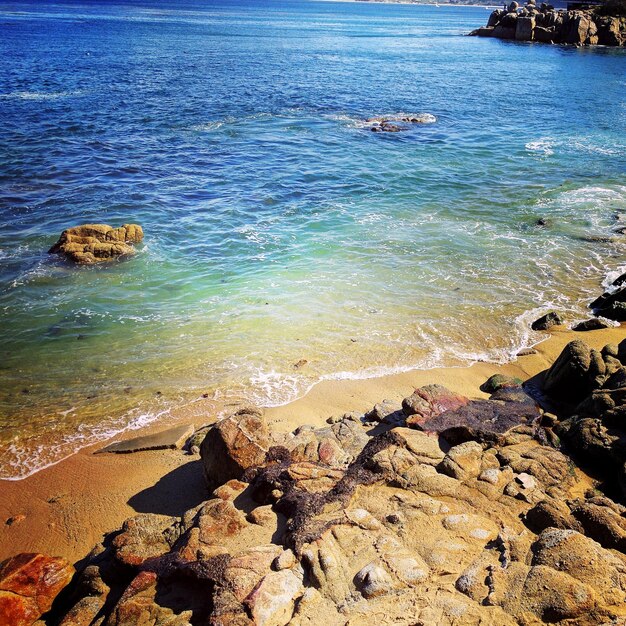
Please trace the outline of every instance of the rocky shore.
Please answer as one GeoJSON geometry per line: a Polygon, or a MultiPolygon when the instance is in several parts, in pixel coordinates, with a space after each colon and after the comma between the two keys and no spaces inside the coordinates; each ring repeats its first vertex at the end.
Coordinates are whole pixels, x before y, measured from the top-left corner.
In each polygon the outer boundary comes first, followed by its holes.
{"type": "Polygon", "coordinates": [[[598,9],[576,10],[556,10],[550,5],[543,3],[537,8],[535,0],[528,0],[527,6],[520,8],[518,2],[511,2],[507,9],[497,9],[492,12],[486,26],[472,31],[469,35],[520,41],[533,41],[560,44],[621,46],[626,45],[626,17],[616,10],[616,15],[607,15],[598,9]]]}
{"type": "Polygon", "coordinates": [[[420,386],[400,403],[384,401],[365,412],[330,418],[324,427],[302,426],[287,434],[271,429],[262,410],[245,408],[214,425],[196,431],[186,446],[199,449],[208,498],[178,517],[144,513],[129,519],[74,567],[64,559],[23,553],[0,565],[0,624],[122,625],[147,624],[318,624],[322,618],[327,624],[618,624],[626,621],[626,510],[624,506],[626,447],[626,340],[595,350],[574,339],[547,370],[523,382],[499,373],[484,381],[482,399],[474,399],[436,384],[420,386]]]}
{"type": "MultiPolygon", "coordinates": [[[[311,624],[531,625],[548,623],[575,626],[626,623],[626,397],[626,340],[622,328],[608,328],[597,316],[582,324],[592,346],[579,339],[556,311],[535,321],[532,328],[568,337],[549,360],[537,361],[524,380],[503,369],[461,392],[440,384],[422,384],[401,401],[384,400],[365,411],[350,412],[328,418],[325,425],[303,424],[292,430],[281,429],[271,412],[249,407],[195,430],[185,426],[107,446],[98,457],[125,457],[183,448],[196,459],[172,492],[198,491],[196,483],[205,483],[198,499],[174,515],[146,512],[130,517],[74,565],[62,557],[24,551],[0,563],[0,626],[262,625],[311,624]]],[[[626,294],[626,274],[590,306],[594,313],[620,321],[626,294]]],[[[28,522],[23,514],[6,518],[5,532],[28,522]]],[[[532,349],[525,358],[541,359],[540,351],[532,349]]],[[[138,493],[129,500],[144,510],[138,493]]]]}

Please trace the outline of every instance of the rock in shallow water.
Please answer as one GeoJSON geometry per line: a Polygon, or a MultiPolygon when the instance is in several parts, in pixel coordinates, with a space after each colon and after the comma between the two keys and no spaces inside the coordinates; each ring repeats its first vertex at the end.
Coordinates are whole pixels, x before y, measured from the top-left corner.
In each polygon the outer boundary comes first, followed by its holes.
{"type": "Polygon", "coordinates": [[[374,132],[399,132],[403,130],[408,130],[409,126],[403,126],[400,124],[431,124],[436,122],[436,117],[428,113],[420,113],[422,114],[404,115],[399,115],[387,117],[381,117],[371,118],[366,121],[373,124],[369,129],[374,132]]]}
{"type": "Polygon", "coordinates": [[[119,453],[117,454],[131,453],[150,450],[175,449],[180,449],[194,433],[194,425],[183,425],[177,427],[149,435],[142,436],[110,444],[98,452],[119,453]]]}
{"type": "Polygon", "coordinates": [[[538,331],[547,330],[556,325],[560,325],[564,323],[563,318],[556,312],[553,311],[548,313],[534,321],[531,325],[532,330],[538,331]]]}
{"type": "Polygon", "coordinates": [[[79,264],[90,264],[115,260],[117,258],[134,254],[135,250],[132,244],[138,243],[143,240],[143,231],[140,225],[132,224],[125,224],[117,228],[104,224],[86,224],[68,229],[63,231],[58,241],[50,248],[49,253],[64,255],[68,259],[79,264]]]}
{"type": "Polygon", "coordinates": [[[605,329],[611,327],[609,323],[598,318],[591,318],[581,322],[572,327],[572,330],[579,332],[591,331],[594,330],[605,329]]]}

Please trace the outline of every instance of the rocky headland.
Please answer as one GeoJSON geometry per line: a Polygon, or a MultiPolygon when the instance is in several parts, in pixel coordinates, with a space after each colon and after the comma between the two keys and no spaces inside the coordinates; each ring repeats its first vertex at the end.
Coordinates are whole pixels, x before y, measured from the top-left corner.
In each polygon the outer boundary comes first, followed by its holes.
{"type": "Polygon", "coordinates": [[[511,2],[506,9],[497,9],[492,12],[486,26],[472,31],[470,35],[520,41],[531,41],[560,44],[621,46],[626,45],[626,12],[622,6],[615,5],[614,9],[609,5],[601,8],[581,10],[556,10],[550,5],[543,3],[537,8],[535,0],[530,0],[522,9],[517,2],[511,2]]]}

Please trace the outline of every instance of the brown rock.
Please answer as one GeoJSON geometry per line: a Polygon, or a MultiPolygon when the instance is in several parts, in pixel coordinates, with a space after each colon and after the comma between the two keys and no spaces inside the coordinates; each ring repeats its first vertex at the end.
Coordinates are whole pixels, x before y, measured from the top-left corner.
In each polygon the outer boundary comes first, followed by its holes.
{"type": "Polygon", "coordinates": [[[546,565],[555,570],[566,573],[573,578],[593,588],[601,596],[604,603],[608,605],[623,604],[625,599],[624,589],[626,566],[622,561],[591,539],[573,530],[566,530],[549,528],[542,532],[538,539],[532,546],[533,555],[531,565],[546,565]]]}
{"type": "Polygon", "coordinates": [[[403,400],[402,405],[404,413],[407,417],[406,422],[408,426],[418,427],[425,421],[447,411],[456,409],[469,403],[469,399],[459,394],[455,393],[440,385],[429,385],[416,389],[412,395],[403,400]]]}
{"type": "Polygon", "coordinates": [[[598,318],[591,318],[581,322],[572,327],[572,330],[579,332],[584,332],[589,331],[609,328],[610,324],[598,318]]]}
{"type": "Polygon", "coordinates": [[[548,27],[536,26],[534,30],[534,37],[535,41],[546,43],[552,43],[556,40],[556,35],[554,27],[548,27]]]}
{"type": "Polygon", "coordinates": [[[113,443],[98,451],[103,452],[123,454],[151,450],[174,449],[181,449],[186,442],[194,433],[194,425],[183,425],[153,434],[138,437],[113,443]]]}
{"type": "Polygon", "coordinates": [[[146,624],[157,626],[190,626],[191,610],[187,610],[177,614],[172,608],[161,606],[155,601],[158,593],[159,580],[155,572],[143,571],[138,574],[124,592],[112,612],[107,624],[109,626],[134,626],[146,624]]]}
{"type": "MultiPolygon", "coordinates": [[[[623,46],[626,42],[626,19],[617,17],[604,16],[602,17],[597,17],[595,21],[598,29],[598,44],[612,46],[623,46]]],[[[614,284],[623,284],[616,281],[614,284]]]]}
{"type": "Polygon", "coordinates": [[[589,377],[589,372],[591,365],[591,351],[585,343],[579,340],[568,343],[557,359],[549,369],[544,378],[543,387],[546,392],[571,403],[578,401],[592,391],[592,383],[589,377]]]}
{"type": "Polygon", "coordinates": [[[200,450],[206,480],[211,490],[231,479],[239,479],[247,469],[262,465],[265,460],[266,454],[272,444],[266,424],[260,411],[252,409],[245,409],[217,423],[207,434],[202,443],[200,450]]]}
{"type": "Polygon", "coordinates": [[[521,17],[517,19],[516,26],[515,39],[519,41],[532,41],[534,37],[535,21],[535,17],[521,17]]]}
{"type": "Polygon", "coordinates": [[[50,609],[54,600],[59,593],[70,581],[74,573],[74,569],[65,559],[37,554],[22,553],[4,561],[0,566],[0,626],[29,626],[50,609]]]}
{"type": "Polygon", "coordinates": [[[586,535],[596,541],[605,548],[610,549],[616,549],[626,554],[626,519],[621,515],[610,507],[588,502],[581,503],[576,504],[572,509],[572,515],[580,524],[586,535]]]}
{"type": "Polygon", "coordinates": [[[288,451],[293,462],[300,462],[320,463],[335,468],[342,467],[353,460],[361,451],[366,444],[369,438],[359,422],[347,419],[343,419],[328,427],[317,429],[305,426],[298,428],[294,433],[287,436],[281,443],[288,451]]]}
{"type": "Polygon", "coordinates": [[[49,253],[61,254],[70,260],[80,264],[91,264],[106,261],[110,261],[122,256],[132,255],[135,251],[132,244],[141,242],[143,238],[143,232],[142,227],[134,224],[125,224],[117,229],[104,224],[87,224],[64,230],[56,244],[50,248],[49,253]]]}
{"type": "Polygon", "coordinates": [[[290,623],[296,601],[302,594],[304,590],[301,577],[289,569],[283,569],[266,575],[245,601],[256,624],[260,626],[285,626],[290,623]]]}
{"type": "Polygon", "coordinates": [[[175,518],[166,518],[153,514],[141,514],[125,521],[122,528],[122,532],[114,538],[112,543],[116,558],[123,564],[133,566],[139,566],[147,559],[164,554],[170,550],[171,545],[166,536],[166,530],[175,522],[175,518]]]}

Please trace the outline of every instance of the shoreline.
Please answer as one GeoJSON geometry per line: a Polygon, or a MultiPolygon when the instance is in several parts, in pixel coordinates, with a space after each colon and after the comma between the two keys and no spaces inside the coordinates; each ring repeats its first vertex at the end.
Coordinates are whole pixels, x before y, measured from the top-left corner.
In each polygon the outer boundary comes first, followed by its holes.
{"type": "MultiPolygon", "coordinates": [[[[479,345],[474,353],[457,356],[453,353],[451,360],[463,360],[457,364],[438,364],[435,358],[435,365],[425,364],[362,366],[352,371],[339,370],[319,376],[291,390],[290,399],[281,399],[271,403],[258,402],[252,397],[224,395],[219,388],[208,393],[197,393],[159,407],[152,407],[130,418],[125,419],[129,414],[140,407],[141,403],[133,409],[120,414],[119,420],[125,420],[125,425],[108,431],[99,436],[95,435],[91,441],[75,441],[76,446],[55,459],[34,467],[23,460],[20,475],[0,476],[0,485],[4,482],[19,482],[66,461],[80,452],[100,448],[114,442],[155,433],[178,425],[194,423],[196,427],[208,423],[202,421],[206,415],[212,416],[212,423],[243,407],[250,406],[261,406],[265,409],[274,409],[288,406],[298,402],[309,395],[318,385],[333,384],[341,381],[347,384],[352,382],[385,379],[412,373],[446,370],[464,370],[482,362],[499,368],[516,362],[521,352],[534,348],[549,339],[547,335],[530,330],[530,322],[550,309],[547,305],[524,310],[511,321],[518,334],[516,343],[508,348],[504,346],[487,350],[485,359],[481,358],[479,345]]],[[[603,289],[607,289],[613,275],[621,275],[625,268],[620,268],[607,274],[602,282],[603,289]]],[[[567,321],[567,329],[586,318],[582,314],[567,321]]],[[[568,308],[562,310],[572,313],[568,308]]],[[[591,299],[590,294],[584,301],[591,299]]],[[[45,441],[40,446],[48,445],[45,441]]]]}
{"type": "MultiPolygon", "coordinates": [[[[206,393],[183,399],[160,408],[152,408],[128,420],[126,424],[118,429],[112,429],[104,435],[91,441],[76,442],[76,447],[58,458],[35,467],[25,465],[21,474],[12,476],[0,476],[0,482],[19,482],[57,465],[63,462],[82,451],[105,446],[109,443],[158,432],[170,427],[194,422],[197,413],[213,415],[215,421],[242,407],[257,405],[254,399],[227,395],[220,398],[220,390],[215,390],[212,395],[206,393]]],[[[426,372],[442,370],[463,370],[480,363],[487,363],[496,366],[504,366],[515,361],[522,351],[534,348],[549,338],[543,336],[534,342],[530,335],[539,333],[530,330],[529,321],[547,311],[549,307],[537,307],[525,311],[517,316],[513,323],[515,327],[523,326],[527,329],[518,338],[520,342],[510,349],[503,347],[495,349],[501,355],[490,355],[495,360],[482,360],[477,353],[472,356],[465,356],[465,362],[453,365],[423,365],[418,364],[362,367],[353,371],[340,370],[326,374],[320,374],[317,379],[299,386],[296,392],[292,388],[291,399],[257,404],[265,409],[275,409],[288,406],[301,400],[307,396],[319,385],[341,382],[348,383],[394,377],[415,372],[426,372]]],[[[127,411],[120,416],[120,421],[131,412],[127,411]]]]}
{"type": "MultiPolygon", "coordinates": [[[[93,454],[107,443],[103,441],[85,448],[56,464],[18,481],[0,480],[0,514],[3,522],[0,533],[0,560],[19,552],[42,552],[62,556],[73,562],[80,561],[105,534],[118,528],[125,519],[139,513],[154,513],[165,516],[177,516],[206,499],[209,495],[203,479],[199,457],[179,450],[156,450],[126,454],[93,454]]],[[[384,399],[399,400],[412,393],[415,387],[436,383],[472,398],[487,398],[478,388],[491,374],[500,373],[527,379],[548,368],[567,343],[573,339],[582,339],[592,347],[599,348],[608,343],[617,343],[626,337],[624,326],[582,333],[556,326],[535,348],[537,352],[504,364],[478,362],[466,367],[440,368],[403,372],[375,378],[344,380],[330,380],[319,382],[302,397],[285,405],[267,408],[265,415],[270,428],[280,432],[289,432],[302,425],[325,426],[327,418],[352,411],[365,412],[384,399]]],[[[174,416],[166,425],[162,422],[132,432],[133,436],[155,433],[171,427],[193,423],[196,428],[216,420],[182,414],[174,416]]]]}

